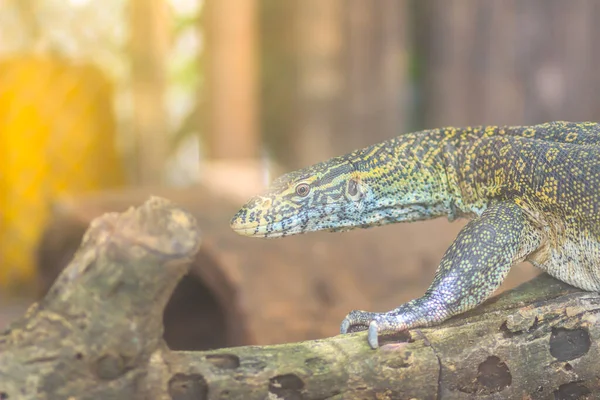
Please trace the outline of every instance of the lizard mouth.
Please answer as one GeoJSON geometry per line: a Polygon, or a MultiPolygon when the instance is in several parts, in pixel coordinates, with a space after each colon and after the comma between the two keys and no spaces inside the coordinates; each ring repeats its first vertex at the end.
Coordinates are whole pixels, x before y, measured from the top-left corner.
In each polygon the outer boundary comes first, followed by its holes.
{"type": "Polygon", "coordinates": [[[272,238],[284,236],[291,234],[291,232],[286,232],[273,229],[274,230],[269,229],[266,225],[252,224],[239,224],[232,223],[230,225],[233,231],[240,235],[250,237],[257,237],[272,238]]]}
{"type": "Polygon", "coordinates": [[[294,218],[287,218],[283,220],[274,222],[264,223],[250,222],[252,223],[245,222],[236,216],[231,220],[230,225],[231,229],[238,234],[243,236],[272,238],[290,235],[301,232],[297,229],[300,225],[299,222],[294,218]]]}
{"type": "Polygon", "coordinates": [[[257,224],[242,224],[237,221],[231,220],[230,226],[234,232],[243,236],[256,236],[265,232],[261,232],[261,227],[257,224]]]}

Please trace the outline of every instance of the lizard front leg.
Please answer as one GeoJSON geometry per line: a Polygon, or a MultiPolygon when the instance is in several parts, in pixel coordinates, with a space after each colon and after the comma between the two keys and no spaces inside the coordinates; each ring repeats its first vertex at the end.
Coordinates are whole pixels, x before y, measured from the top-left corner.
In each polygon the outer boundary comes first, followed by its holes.
{"type": "Polygon", "coordinates": [[[499,202],[488,207],[481,216],[469,222],[444,255],[431,285],[424,295],[385,313],[377,313],[355,310],[349,313],[341,325],[341,334],[347,333],[351,328],[368,327],[368,342],[372,348],[378,348],[378,334],[397,332],[411,328],[434,325],[477,306],[489,297],[502,283],[513,264],[524,259],[527,255],[539,247],[541,240],[540,232],[530,224],[521,208],[512,202],[499,202]]]}

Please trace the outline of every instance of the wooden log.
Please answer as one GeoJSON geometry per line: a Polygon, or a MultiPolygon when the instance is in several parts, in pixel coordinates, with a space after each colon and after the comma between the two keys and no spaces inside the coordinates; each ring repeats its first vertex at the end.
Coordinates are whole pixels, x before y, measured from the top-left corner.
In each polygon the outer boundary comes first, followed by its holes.
{"type": "Polygon", "coordinates": [[[326,339],[273,346],[257,347],[252,346],[198,353],[188,352],[175,353],[168,363],[171,374],[187,377],[187,387],[202,386],[206,397],[198,398],[256,399],[273,398],[296,399],[543,399],[597,398],[600,393],[600,385],[596,377],[600,369],[597,364],[600,349],[596,345],[600,332],[597,322],[600,297],[597,293],[584,293],[544,275],[516,289],[501,295],[470,314],[458,317],[439,327],[413,330],[403,338],[387,338],[388,342],[375,352],[368,347],[364,333],[337,336],[326,339]]]}
{"type": "Polygon", "coordinates": [[[193,217],[163,200],[154,198],[138,209],[131,209],[122,214],[110,213],[94,221],[87,232],[81,246],[68,268],[64,270],[43,300],[33,305],[22,319],[15,322],[0,337],[0,399],[67,399],[71,396],[78,398],[136,398],[140,392],[139,382],[147,373],[146,366],[154,352],[165,346],[162,337],[162,312],[176,284],[187,271],[199,245],[200,235],[193,217]]]}
{"type": "Polygon", "coordinates": [[[545,275],[489,301],[485,305],[434,328],[412,330],[402,337],[384,339],[381,349],[371,350],[363,332],[304,342],[261,347],[251,346],[200,352],[172,352],[162,339],[162,311],[178,281],[185,273],[199,246],[200,235],[193,217],[165,200],[153,198],[138,209],[131,209],[122,214],[110,213],[94,221],[73,261],[62,273],[45,298],[0,336],[0,399],[106,398],[117,399],[403,399],[407,398],[482,399],[513,398],[596,398],[600,392],[597,340],[600,336],[600,297],[598,293],[582,292],[545,275]]]}

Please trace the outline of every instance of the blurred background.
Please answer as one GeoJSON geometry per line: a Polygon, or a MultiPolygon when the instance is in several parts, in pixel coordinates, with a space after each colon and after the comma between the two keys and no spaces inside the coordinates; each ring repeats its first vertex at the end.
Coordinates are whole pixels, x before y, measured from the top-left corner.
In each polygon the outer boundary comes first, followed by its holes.
{"type": "MultiPolygon", "coordinates": [[[[173,348],[205,348],[254,343],[275,343],[335,335],[342,317],[353,308],[384,311],[421,294],[430,283],[439,259],[465,222],[432,221],[337,234],[319,233],[271,241],[238,237],[229,230],[229,218],[246,199],[279,174],[410,131],[444,126],[533,124],[553,120],[599,120],[600,110],[600,50],[600,2],[589,0],[326,0],[0,0],[0,329],[46,291],[72,257],[90,220],[106,212],[141,204],[151,193],[171,198],[195,214],[206,238],[191,272],[179,286],[165,313],[166,339],[173,348]]],[[[535,275],[533,268],[523,265],[510,274],[505,290],[535,275]]]]}

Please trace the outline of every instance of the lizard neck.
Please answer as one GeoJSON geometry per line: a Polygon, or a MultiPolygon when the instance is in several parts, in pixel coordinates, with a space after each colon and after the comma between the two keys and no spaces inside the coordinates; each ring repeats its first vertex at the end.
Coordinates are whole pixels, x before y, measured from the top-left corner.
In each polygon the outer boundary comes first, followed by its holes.
{"type": "Polygon", "coordinates": [[[443,134],[438,130],[429,130],[404,135],[350,154],[349,161],[356,167],[358,180],[362,182],[365,189],[365,195],[357,215],[360,220],[358,225],[365,227],[400,222],[407,222],[430,219],[445,216],[452,220],[459,215],[460,198],[452,187],[454,181],[449,179],[441,145],[443,134]]]}
{"type": "Polygon", "coordinates": [[[501,159],[485,167],[480,166],[482,159],[491,160],[495,153],[490,149],[481,150],[479,146],[488,138],[495,135],[500,131],[504,134],[508,132],[508,136],[514,132],[508,128],[500,128],[496,126],[483,126],[461,128],[447,127],[439,130],[439,136],[440,158],[445,171],[446,186],[454,211],[448,218],[465,217],[470,218],[481,215],[487,208],[490,200],[497,197],[493,194],[503,187],[498,180],[499,173],[503,172],[501,159]]]}

